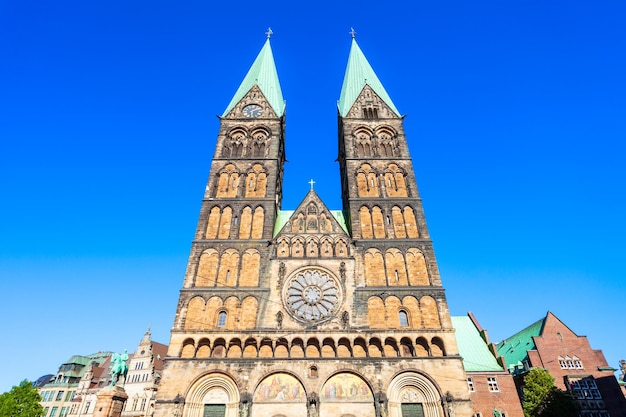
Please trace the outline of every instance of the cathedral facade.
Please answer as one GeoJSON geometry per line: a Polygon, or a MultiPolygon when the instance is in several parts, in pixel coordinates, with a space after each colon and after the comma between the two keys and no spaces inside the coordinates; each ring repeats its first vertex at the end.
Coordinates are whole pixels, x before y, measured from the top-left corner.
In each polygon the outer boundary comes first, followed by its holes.
{"type": "Polygon", "coordinates": [[[156,404],[155,416],[212,417],[331,417],[439,417],[450,416],[469,417],[473,414],[465,375],[420,198],[403,127],[403,119],[353,37],[339,104],[339,157],[343,210],[330,210],[312,188],[295,210],[281,210],[285,149],[285,106],[268,37],[258,56],[221,117],[215,152],[178,304],[156,404]]]}

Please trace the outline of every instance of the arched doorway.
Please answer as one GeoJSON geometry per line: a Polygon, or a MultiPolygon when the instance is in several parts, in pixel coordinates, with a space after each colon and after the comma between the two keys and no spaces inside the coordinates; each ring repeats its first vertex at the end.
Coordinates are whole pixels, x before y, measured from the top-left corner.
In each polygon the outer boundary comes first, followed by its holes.
{"type": "Polygon", "coordinates": [[[186,397],[183,412],[183,417],[237,417],[240,397],[237,387],[233,380],[227,375],[219,373],[213,373],[204,376],[192,384],[186,397]]]}
{"type": "Polygon", "coordinates": [[[388,403],[389,417],[444,417],[445,415],[441,405],[441,397],[437,388],[432,382],[423,375],[415,372],[406,372],[395,377],[389,385],[387,396],[388,396],[388,403]]]}

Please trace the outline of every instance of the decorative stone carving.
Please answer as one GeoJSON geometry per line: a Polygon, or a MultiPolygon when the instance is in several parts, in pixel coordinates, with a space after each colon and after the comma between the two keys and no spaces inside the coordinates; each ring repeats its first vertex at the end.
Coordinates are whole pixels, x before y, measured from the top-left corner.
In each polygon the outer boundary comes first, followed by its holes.
{"type": "Polygon", "coordinates": [[[323,322],[335,316],[338,308],[342,300],[342,294],[341,287],[337,280],[327,272],[323,270],[315,268],[310,268],[299,271],[295,274],[287,281],[284,291],[284,303],[289,313],[297,320],[309,324],[323,322]]]}

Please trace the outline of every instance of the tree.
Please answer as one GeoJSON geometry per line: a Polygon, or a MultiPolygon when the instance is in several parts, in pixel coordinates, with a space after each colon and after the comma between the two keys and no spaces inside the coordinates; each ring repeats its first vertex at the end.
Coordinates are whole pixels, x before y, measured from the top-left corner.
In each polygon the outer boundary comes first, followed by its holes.
{"type": "Polygon", "coordinates": [[[525,417],[566,417],[578,415],[578,407],[574,399],[568,393],[561,390],[554,386],[554,379],[548,371],[542,368],[532,368],[524,378],[523,397],[522,406],[525,417]]]}
{"type": "Polygon", "coordinates": [[[13,386],[11,390],[0,395],[0,417],[40,417],[43,413],[43,408],[40,404],[41,398],[36,388],[28,380],[24,380],[17,386],[13,386]]]}
{"type": "Polygon", "coordinates": [[[558,417],[579,416],[579,409],[577,404],[570,394],[555,387],[554,386],[546,398],[542,407],[542,410],[539,415],[541,417],[558,417]]]}

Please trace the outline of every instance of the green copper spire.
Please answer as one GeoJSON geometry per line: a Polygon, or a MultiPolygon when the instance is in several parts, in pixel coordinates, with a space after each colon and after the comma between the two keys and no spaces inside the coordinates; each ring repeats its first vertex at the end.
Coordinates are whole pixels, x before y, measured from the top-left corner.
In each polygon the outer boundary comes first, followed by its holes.
{"type": "Polygon", "coordinates": [[[356,42],[353,33],[352,43],[340,97],[338,104],[338,108],[341,116],[345,117],[364,88],[366,84],[388,105],[395,114],[400,115],[388,94],[361,50],[356,42]]]}
{"type": "Polygon", "coordinates": [[[270,104],[272,108],[279,117],[284,114],[285,103],[282,94],[271,48],[269,35],[272,33],[268,29],[268,36],[264,45],[235,94],[222,116],[226,116],[232,109],[246,94],[256,83],[270,104]]]}

